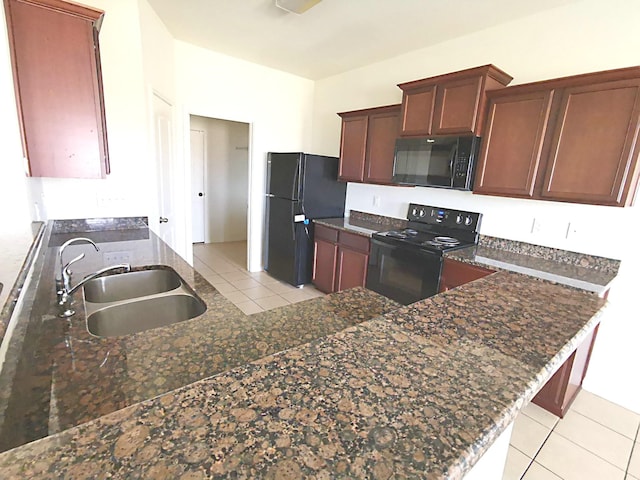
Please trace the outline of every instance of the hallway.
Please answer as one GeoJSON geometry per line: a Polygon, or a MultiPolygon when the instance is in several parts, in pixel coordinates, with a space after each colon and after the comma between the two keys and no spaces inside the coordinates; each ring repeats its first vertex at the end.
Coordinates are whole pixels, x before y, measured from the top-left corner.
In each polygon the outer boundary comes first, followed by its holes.
{"type": "Polygon", "coordinates": [[[250,273],[246,269],[246,259],[247,245],[246,241],[203,244],[194,244],[194,267],[222,294],[246,314],[251,314],[325,295],[310,284],[300,289],[279,281],[265,272],[250,273]]]}

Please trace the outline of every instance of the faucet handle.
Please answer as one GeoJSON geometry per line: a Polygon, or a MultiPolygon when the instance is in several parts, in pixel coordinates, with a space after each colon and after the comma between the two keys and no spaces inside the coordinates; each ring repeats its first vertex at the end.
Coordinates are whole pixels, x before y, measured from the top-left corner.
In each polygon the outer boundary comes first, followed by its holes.
{"type": "Polygon", "coordinates": [[[81,253],[81,254],[74,258],[64,265],[62,272],[64,286],[67,291],[71,289],[70,283],[72,272],[70,269],[71,265],[81,260],[85,257],[85,253],[81,253]]]}

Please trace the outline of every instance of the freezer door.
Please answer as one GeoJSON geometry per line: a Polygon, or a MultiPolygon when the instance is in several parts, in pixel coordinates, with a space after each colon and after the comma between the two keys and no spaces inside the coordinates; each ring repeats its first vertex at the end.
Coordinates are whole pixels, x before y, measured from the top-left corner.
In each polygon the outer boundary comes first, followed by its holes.
{"type": "Polygon", "coordinates": [[[312,270],[312,255],[313,240],[312,225],[306,225],[302,222],[295,222],[296,215],[301,215],[301,203],[275,197],[267,197],[267,203],[266,256],[265,269],[271,276],[295,286],[303,285],[311,282],[312,270]]]}
{"type": "Polygon", "coordinates": [[[305,213],[309,218],[343,217],[346,192],[346,183],[337,181],[339,158],[333,157],[306,154],[304,158],[303,165],[303,202],[305,213]]]}
{"type": "Polygon", "coordinates": [[[301,180],[303,173],[302,153],[274,153],[272,152],[268,154],[267,167],[267,195],[296,201],[301,199],[302,191],[302,184],[301,180]]]}

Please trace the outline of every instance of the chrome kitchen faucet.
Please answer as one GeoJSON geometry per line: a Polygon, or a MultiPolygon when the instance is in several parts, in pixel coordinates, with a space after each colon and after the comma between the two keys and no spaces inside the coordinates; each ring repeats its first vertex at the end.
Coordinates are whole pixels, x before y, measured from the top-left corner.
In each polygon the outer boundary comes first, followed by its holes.
{"type": "Polygon", "coordinates": [[[56,272],[55,283],[57,298],[57,302],[60,307],[59,317],[66,318],[75,314],[75,312],[71,307],[73,294],[88,281],[115,270],[121,269],[128,273],[131,269],[130,264],[126,263],[106,267],[86,276],[73,287],[71,285],[71,278],[72,272],[69,267],[85,257],[84,252],[65,264],[63,262],[63,254],[66,247],[73,243],[80,242],[86,242],[92,245],[99,252],[99,248],[91,239],[84,237],[77,237],[69,240],[62,245],[58,252],[58,263],[59,271],[56,272]]]}

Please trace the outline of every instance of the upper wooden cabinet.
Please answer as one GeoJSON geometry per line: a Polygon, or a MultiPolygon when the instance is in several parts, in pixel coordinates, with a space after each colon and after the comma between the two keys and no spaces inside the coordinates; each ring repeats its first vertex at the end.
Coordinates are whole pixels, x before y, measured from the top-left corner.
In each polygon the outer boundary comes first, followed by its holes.
{"type": "Polygon", "coordinates": [[[633,201],[639,175],[638,160],[638,132],[640,128],[640,66],[510,87],[490,93],[486,132],[482,142],[474,189],[478,193],[593,204],[620,206],[630,205],[633,201]]]}
{"type": "Polygon", "coordinates": [[[398,134],[400,105],[391,105],[382,107],[339,113],[342,119],[339,179],[345,181],[388,184],[392,181],[392,176],[395,141],[398,134]]]}
{"type": "Polygon", "coordinates": [[[28,157],[30,176],[52,177],[104,178],[109,169],[98,39],[98,31],[104,12],[91,8],[59,0],[5,0],[15,87],[25,155],[28,157]]]}
{"type": "Polygon", "coordinates": [[[455,134],[470,134],[481,135],[486,104],[485,91],[505,87],[513,78],[493,65],[487,65],[466,70],[405,83],[397,85],[403,90],[400,135],[404,137],[455,134]]]}

